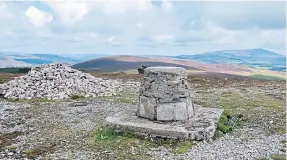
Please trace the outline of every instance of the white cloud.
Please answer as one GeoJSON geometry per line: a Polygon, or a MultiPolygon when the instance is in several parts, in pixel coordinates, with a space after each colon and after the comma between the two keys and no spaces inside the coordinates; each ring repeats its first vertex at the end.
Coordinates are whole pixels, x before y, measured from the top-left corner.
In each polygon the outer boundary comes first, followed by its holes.
{"type": "Polygon", "coordinates": [[[105,42],[108,44],[112,46],[117,46],[120,44],[115,40],[117,39],[113,36],[109,37],[108,37],[105,42]]]}
{"type": "Polygon", "coordinates": [[[159,34],[155,36],[154,35],[154,39],[158,42],[164,42],[168,41],[173,40],[174,36],[173,34],[159,34]]]}
{"type": "Polygon", "coordinates": [[[87,1],[83,0],[75,1],[68,1],[58,0],[56,1],[52,1],[42,2],[48,4],[53,11],[58,15],[63,23],[67,25],[71,25],[78,21],[82,21],[86,15],[90,12],[95,11],[100,11],[107,14],[123,14],[127,12],[132,10],[136,11],[143,12],[149,11],[153,7],[151,2],[148,0],[135,0],[131,1],[113,0],[105,0],[87,1]]]}
{"type": "Polygon", "coordinates": [[[103,8],[102,8],[105,13],[111,13],[109,14],[118,13],[124,13],[129,10],[134,10],[142,12],[149,11],[153,7],[151,2],[148,0],[136,0],[130,1],[112,0],[107,0],[105,1],[99,1],[103,3],[102,4],[103,8]]]}
{"type": "Polygon", "coordinates": [[[111,44],[112,44],[115,39],[115,37],[109,37],[107,40],[108,43],[111,44]]]}
{"type": "Polygon", "coordinates": [[[96,38],[98,35],[95,33],[89,33],[89,37],[92,38],[96,38]]]}
{"type": "Polygon", "coordinates": [[[33,6],[31,6],[26,10],[25,15],[29,20],[35,27],[41,27],[45,25],[47,23],[51,22],[53,20],[53,16],[33,6]]]}
{"type": "Polygon", "coordinates": [[[92,7],[88,5],[89,1],[64,1],[58,0],[60,1],[47,1],[43,3],[47,3],[50,7],[60,18],[63,23],[67,25],[71,25],[77,21],[80,21],[84,19],[84,17],[88,12],[90,7],[92,7]]]}
{"type": "Polygon", "coordinates": [[[5,2],[1,3],[0,4],[0,18],[10,18],[14,17],[13,13],[9,10],[5,2]]]}
{"type": "Polygon", "coordinates": [[[162,6],[162,9],[167,11],[171,11],[173,8],[172,2],[168,0],[163,0],[162,3],[161,8],[162,6]]]}
{"type": "MultiPolygon", "coordinates": [[[[5,48],[5,44],[9,43],[11,50],[17,50],[17,44],[22,44],[23,39],[34,41],[26,48],[32,51],[37,47],[41,53],[43,49],[36,44],[44,42],[49,46],[60,46],[58,47],[48,47],[48,50],[52,50],[56,52],[80,52],[84,50],[93,53],[100,50],[106,53],[109,52],[119,53],[118,50],[122,49],[121,52],[131,51],[133,47],[137,53],[138,46],[142,48],[141,52],[147,52],[155,54],[167,53],[171,53],[175,54],[180,53],[186,54],[203,52],[215,50],[233,49],[254,48],[267,48],[281,50],[285,50],[286,42],[286,28],[283,11],[285,11],[283,5],[271,2],[258,3],[252,2],[240,2],[238,6],[236,2],[213,3],[201,2],[184,2],[164,0],[160,3],[152,3],[148,0],[64,0],[41,1],[41,8],[36,8],[39,4],[32,2],[19,3],[17,2],[0,2],[0,16],[1,20],[0,35],[0,44],[5,48]],[[28,20],[34,25],[39,27],[44,26],[41,30],[36,30],[29,25],[28,20]],[[76,43],[87,47],[76,47],[76,43]],[[143,39],[139,44],[136,39],[143,39]],[[271,9],[263,10],[269,5],[271,9]],[[255,12],[262,9],[262,13],[255,12]],[[118,46],[122,46],[115,49],[114,46],[118,46]],[[51,25],[46,24],[52,21],[51,25]]],[[[24,51],[19,47],[18,51],[24,51]]]]}
{"type": "Polygon", "coordinates": [[[139,28],[142,28],[143,26],[144,25],[140,22],[139,22],[135,25],[139,28]]]}

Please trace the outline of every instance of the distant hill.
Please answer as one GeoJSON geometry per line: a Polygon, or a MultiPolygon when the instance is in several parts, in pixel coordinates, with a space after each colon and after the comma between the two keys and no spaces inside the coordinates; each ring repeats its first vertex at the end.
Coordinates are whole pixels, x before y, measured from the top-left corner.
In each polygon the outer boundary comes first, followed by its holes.
{"type": "Polygon", "coordinates": [[[263,69],[257,69],[239,65],[235,64],[211,64],[200,62],[190,60],[170,58],[168,57],[157,57],[149,58],[151,57],[128,56],[112,56],[110,57],[103,57],[79,63],[72,66],[74,68],[80,69],[84,69],[88,71],[111,72],[126,71],[135,70],[143,65],[150,66],[148,67],[155,66],[174,66],[183,67],[187,69],[191,73],[217,73],[224,74],[241,75],[245,76],[260,75],[265,75],[274,76],[278,77],[285,78],[285,72],[272,71],[263,69]]]}
{"type": "Polygon", "coordinates": [[[209,52],[200,54],[192,55],[166,56],[159,56],[155,55],[151,56],[136,57],[132,56],[123,56],[105,57],[107,55],[97,54],[64,54],[60,55],[56,54],[32,54],[8,53],[0,52],[0,67],[24,67],[28,66],[58,62],[77,66],[75,67],[94,69],[92,70],[112,71],[118,69],[122,69],[124,70],[138,68],[141,64],[145,64],[151,66],[160,65],[164,66],[169,65],[176,62],[176,66],[184,66],[182,61],[175,61],[175,60],[167,62],[167,58],[171,58],[181,60],[193,60],[193,64],[198,64],[189,66],[190,67],[197,68],[197,65],[208,67],[205,63],[212,64],[219,64],[215,67],[218,67],[222,64],[229,64],[223,66],[230,66],[233,64],[244,66],[248,66],[254,68],[259,68],[277,71],[281,71],[286,72],[286,56],[282,55],[263,49],[251,49],[247,50],[228,50],[209,52]],[[111,69],[105,68],[113,65],[118,67],[113,67],[116,69],[111,69]],[[96,58],[100,58],[106,57],[102,59],[94,59],[96,58]],[[199,62],[205,62],[200,64],[199,62]]]}
{"type": "Polygon", "coordinates": [[[286,56],[263,49],[259,48],[261,49],[238,50],[227,50],[211,52],[193,55],[186,55],[172,56],[173,58],[182,59],[188,59],[203,62],[214,64],[218,64],[229,63],[243,65],[257,68],[261,68],[278,71],[286,71],[286,56]]]}
{"type": "Polygon", "coordinates": [[[91,60],[79,63],[72,66],[74,68],[83,69],[102,72],[110,72],[121,71],[134,70],[142,66],[142,65],[151,66],[171,66],[182,67],[188,69],[190,69],[199,70],[199,69],[192,67],[184,65],[171,63],[162,61],[158,61],[154,60],[151,58],[144,57],[130,56],[111,56],[113,57],[108,57],[98,58],[91,60]]]}
{"type": "Polygon", "coordinates": [[[35,65],[46,64],[57,62],[69,64],[71,65],[74,64],[91,59],[104,56],[105,55],[93,54],[81,54],[77,55],[69,54],[62,55],[50,54],[26,54],[18,53],[4,52],[0,52],[0,68],[7,67],[23,67],[35,65]]]}

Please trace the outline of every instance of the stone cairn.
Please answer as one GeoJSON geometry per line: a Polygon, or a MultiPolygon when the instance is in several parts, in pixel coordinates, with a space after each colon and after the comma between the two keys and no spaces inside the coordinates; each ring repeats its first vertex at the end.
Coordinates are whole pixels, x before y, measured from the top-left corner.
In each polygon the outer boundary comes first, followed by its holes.
{"type": "Polygon", "coordinates": [[[118,90],[120,90],[120,82],[113,80],[104,80],[100,78],[93,77],[93,76],[87,73],[83,73],[79,71],[62,64],[50,64],[46,65],[42,65],[35,67],[33,67],[29,73],[21,77],[17,77],[13,80],[5,84],[0,84],[0,94],[4,95],[5,98],[16,99],[30,99],[35,98],[58,99],[66,99],[70,98],[75,95],[87,97],[107,96],[111,96],[115,95],[118,90]]]}
{"type": "Polygon", "coordinates": [[[188,84],[187,79],[187,72],[184,68],[176,67],[150,67],[145,69],[145,76],[141,84],[140,89],[139,104],[137,112],[138,116],[152,120],[167,121],[175,121],[179,120],[184,121],[189,119],[195,114],[194,107],[192,102],[188,84]]]}

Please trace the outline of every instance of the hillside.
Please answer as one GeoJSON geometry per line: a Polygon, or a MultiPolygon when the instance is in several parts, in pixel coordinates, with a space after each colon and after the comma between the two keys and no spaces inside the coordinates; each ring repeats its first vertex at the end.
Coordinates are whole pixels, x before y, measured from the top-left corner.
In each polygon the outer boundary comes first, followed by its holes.
{"type": "Polygon", "coordinates": [[[107,72],[112,72],[121,71],[134,70],[142,66],[142,65],[151,66],[173,66],[182,67],[186,69],[200,70],[198,69],[190,66],[172,63],[173,62],[158,61],[154,60],[151,58],[142,57],[130,56],[111,56],[113,57],[108,57],[98,58],[80,63],[76,64],[72,66],[73,68],[84,69],[92,71],[107,72]]]}
{"type": "Polygon", "coordinates": [[[90,54],[83,54],[77,55],[67,54],[63,55],[51,54],[24,54],[20,53],[4,52],[0,52],[0,68],[7,67],[25,67],[34,65],[47,64],[58,62],[69,64],[74,64],[91,59],[97,57],[101,57],[104,55],[90,54]]]}
{"type": "MultiPolygon", "coordinates": [[[[96,58],[100,58],[108,55],[96,54],[32,54],[28,54],[5,52],[0,52],[0,67],[19,67],[43,64],[47,64],[57,62],[59,62],[72,65],[77,64],[76,66],[80,68],[90,68],[91,64],[93,65],[93,69],[97,70],[101,70],[110,66],[110,64],[116,64],[121,69],[128,70],[126,69],[136,68],[142,64],[138,63],[145,63],[150,66],[159,65],[165,66],[170,64],[164,64],[170,62],[165,62],[167,58],[172,58],[184,60],[190,60],[212,64],[235,64],[244,66],[248,66],[254,68],[259,68],[277,71],[286,71],[286,57],[282,55],[263,49],[251,49],[247,50],[227,50],[210,52],[193,55],[164,56],[155,55],[151,56],[145,56],[138,58],[136,62],[133,56],[128,57],[130,63],[127,63],[126,56],[114,56],[113,58],[109,57],[102,59],[96,59],[96,61],[100,61],[100,63],[94,64],[96,58]],[[124,58],[125,63],[119,62],[117,61],[124,58]],[[152,57],[152,61],[148,59],[152,57]],[[116,63],[113,59],[116,59],[116,63]],[[155,59],[157,63],[154,63],[155,59]],[[93,62],[88,62],[91,60],[93,62]]],[[[112,69],[105,71],[114,71],[112,69]]],[[[176,64],[181,66],[184,64],[176,64]]]]}
{"type": "Polygon", "coordinates": [[[113,72],[122,71],[135,70],[143,65],[150,66],[176,66],[185,68],[191,72],[198,72],[221,73],[228,74],[241,75],[248,76],[258,74],[274,76],[281,77],[285,77],[284,72],[280,72],[267,70],[263,69],[257,69],[239,65],[233,64],[211,64],[194,61],[189,60],[169,58],[159,57],[150,58],[146,57],[130,56],[114,56],[110,57],[106,57],[98,58],[84,62],[82,62],[72,66],[74,68],[83,69],[91,71],[106,72],[113,72]]]}
{"type": "Polygon", "coordinates": [[[286,56],[281,55],[277,53],[273,52],[263,49],[259,48],[261,49],[238,50],[227,50],[211,52],[193,55],[185,55],[173,56],[173,58],[182,59],[187,59],[214,64],[230,63],[235,64],[243,65],[257,68],[261,68],[278,71],[286,71],[286,56]]]}

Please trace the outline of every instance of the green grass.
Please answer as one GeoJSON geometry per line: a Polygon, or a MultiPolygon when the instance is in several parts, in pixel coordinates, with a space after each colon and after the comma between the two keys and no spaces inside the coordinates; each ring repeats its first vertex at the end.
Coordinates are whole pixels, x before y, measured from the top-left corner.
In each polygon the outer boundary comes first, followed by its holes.
{"type": "Polygon", "coordinates": [[[55,145],[48,145],[46,146],[40,146],[26,150],[25,152],[24,150],[25,157],[32,159],[34,159],[49,152],[53,152],[55,148],[54,149],[55,145]]]}
{"type": "Polygon", "coordinates": [[[271,155],[271,158],[274,160],[286,160],[286,154],[275,154],[271,155]]]}
{"type": "Polygon", "coordinates": [[[259,74],[255,74],[255,75],[250,76],[256,79],[271,80],[286,80],[286,78],[284,78],[273,76],[259,74]]]}
{"type": "Polygon", "coordinates": [[[219,105],[230,112],[232,112],[244,109],[246,111],[251,110],[257,107],[263,107],[277,109],[282,109],[282,106],[284,106],[283,101],[279,101],[279,100],[275,98],[270,96],[260,95],[250,95],[248,96],[243,94],[235,93],[231,93],[227,96],[221,96],[220,98],[219,105]]]}
{"type": "Polygon", "coordinates": [[[232,115],[241,114],[243,114],[246,119],[246,115],[250,114],[252,110],[259,107],[263,107],[263,110],[258,111],[260,112],[266,110],[280,111],[284,111],[285,105],[285,100],[281,100],[276,98],[272,96],[265,95],[261,95],[249,93],[231,92],[224,92],[220,94],[215,94],[212,92],[207,92],[202,93],[201,92],[197,95],[195,97],[195,103],[200,105],[204,107],[209,107],[222,108],[227,112],[232,115]]]}
{"type": "Polygon", "coordinates": [[[72,121],[71,122],[71,123],[76,124],[78,124],[82,122],[79,120],[74,120],[72,121]]]}
{"type": "Polygon", "coordinates": [[[51,100],[44,98],[36,98],[32,99],[6,99],[11,102],[25,103],[29,103],[33,104],[35,103],[50,102],[63,102],[66,100],[51,100]]]}
{"type": "Polygon", "coordinates": [[[14,145],[10,145],[5,147],[7,148],[5,149],[16,149],[18,147],[14,145]]]}
{"type": "Polygon", "coordinates": [[[190,148],[192,148],[193,145],[194,147],[194,143],[193,143],[189,141],[186,141],[182,142],[177,142],[179,143],[175,146],[173,146],[173,150],[172,148],[173,153],[179,154],[183,154],[187,152],[190,148]]]}
{"type": "Polygon", "coordinates": [[[223,132],[221,133],[226,133],[231,131],[231,127],[232,126],[228,125],[228,120],[227,116],[229,116],[229,112],[228,114],[225,110],[220,117],[217,124],[217,130],[223,132]]]}
{"type": "Polygon", "coordinates": [[[0,68],[0,72],[11,73],[28,73],[31,69],[32,68],[24,67],[11,67],[7,68],[0,68]]]}
{"type": "Polygon", "coordinates": [[[32,149],[27,150],[23,153],[25,153],[25,156],[32,159],[37,158],[37,156],[38,156],[45,152],[46,151],[39,149],[41,148],[34,148],[32,149]]]}
{"type": "Polygon", "coordinates": [[[80,99],[84,99],[85,97],[81,95],[71,95],[70,98],[74,100],[80,99]]]}
{"type": "Polygon", "coordinates": [[[108,126],[104,126],[99,124],[98,128],[92,132],[93,146],[95,148],[99,151],[106,153],[112,153],[115,159],[150,159],[151,157],[146,152],[151,148],[156,148],[162,146],[166,148],[172,152],[176,154],[183,154],[189,150],[194,144],[193,142],[189,141],[177,141],[169,139],[154,138],[149,136],[140,136],[135,134],[131,131],[127,129],[116,130],[115,128],[108,126]]]}
{"type": "Polygon", "coordinates": [[[231,127],[228,123],[228,116],[230,116],[230,113],[229,113],[225,111],[223,111],[223,112],[219,119],[217,123],[217,126],[215,134],[213,138],[214,139],[220,138],[221,137],[225,135],[223,134],[225,134],[232,131],[232,125],[231,127]]]}
{"type": "Polygon", "coordinates": [[[116,95],[112,96],[106,96],[98,97],[96,98],[102,100],[106,101],[109,101],[123,103],[136,103],[137,99],[138,99],[138,95],[134,93],[127,90],[124,90],[120,92],[116,95]]]}
{"type": "Polygon", "coordinates": [[[266,158],[264,157],[255,159],[258,160],[269,160],[271,157],[271,160],[286,160],[286,154],[272,154],[270,158],[266,158]]]}
{"type": "Polygon", "coordinates": [[[99,127],[92,133],[93,143],[93,147],[98,151],[99,151],[104,154],[107,153],[113,153],[114,158],[112,159],[149,159],[150,157],[149,155],[145,153],[146,149],[152,146],[150,145],[153,145],[149,142],[144,140],[137,139],[137,137],[132,134],[128,131],[118,132],[113,128],[109,127],[105,127],[101,125],[99,125],[99,127]]]}
{"type": "Polygon", "coordinates": [[[256,158],[256,160],[269,160],[269,158],[256,158]]]}
{"type": "Polygon", "coordinates": [[[262,107],[277,108],[282,109],[282,106],[284,106],[285,102],[284,100],[279,100],[276,98],[272,96],[265,95],[261,95],[249,93],[241,93],[237,91],[236,92],[232,92],[214,93],[213,91],[203,90],[203,91],[198,93],[194,98],[196,103],[201,105],[205,107],[221,107],[232,111],[234,109],[251,109],[255,107],[264,106],[262,107]]]}
{"type": "Polygon", "coordinates": [[[285,126],[273,126],[270,128],[272,133],[274,134],[277,133],[281,134],[281,135],[286,133],[286,129],[285,126]]]}
{"type": "MultiPolygon", "coordinates": [[[[123,103],[134,103],[136,102],[138,98],[137,95],[128,91],[122,91],[117,94],[118,95],[112,96],[105,96],[93,98],[94,97],[85,97],[81,95],[72,95],[69,97],[73,100],[89,100],[98,99],[108,101],[118,102],[123,103]]],[[[44,98],[35,98],[31,99],[6,99],[11,102],[28,103],[33,103],[50,102],[63,102],[67,101],[67,99],[59,100],[51,100],[44,98]]]]}
{"type": "Polygon", "coordinates": [[[286,139],[282,140],[281,139],[280,143],[285,144],[286,144],[286,139]]]}
{"type": "MultiPolygon", "coordinates": [[[[282,93],[282,99],[277,98],[277,97],[256,92],[252,90],[246,90],[237,89],[233,91],[220,91],[220,89],[212,89],[210,90],[201,90],[194,95],[195,103],[200,105],[204,107],[208,107],[221,108],[232,117],[235,117],[239,115],[243,116],[234,128],[240,128],[241,126],[245,126],[252,123],[259,123],[262,127],[262,122],[266,121],[267,122],[273,121],[273,124],[267,124],[264,126],[267,132],[272,134],[275,133],[283,134],[287,132],[285,126],[286,122],[285,117],[286,117],[285,104],[285,99],[282,93]],[[275,119],[271,117],[278,117],[275,119]]],[[[227,130],[221,122],[217,125],[223,130],[227,130]]],[[[216,132],[216,137],[220,137],[225,133],[221,132],[216,132]]],[[[218,121],[225,121],[224,116],[218,121]]]]}

